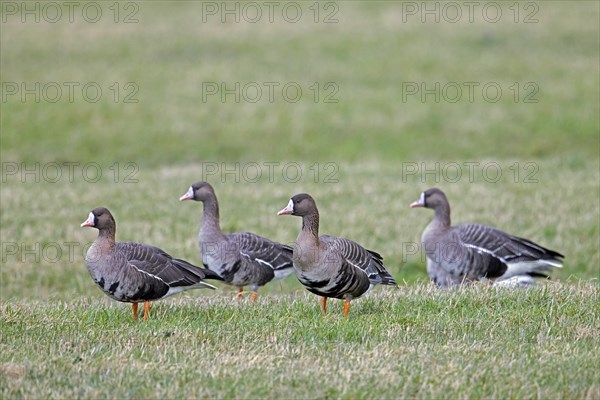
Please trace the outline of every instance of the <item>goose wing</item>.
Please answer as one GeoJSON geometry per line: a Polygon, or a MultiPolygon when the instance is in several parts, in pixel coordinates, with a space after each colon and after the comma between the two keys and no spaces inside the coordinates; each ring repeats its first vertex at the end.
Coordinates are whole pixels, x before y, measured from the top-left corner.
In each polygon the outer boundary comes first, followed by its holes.
{"type": "Polygon", "coordinates": [[[233,233],[228,235],[228,240],[235,243],[242,258],[246,261],[263,268],[267,267],[274,271],[277,278],[280,273],[288,274],[292,271],[293,263],[292,258],[293,252],[293,248],[272,241],[268,239],[249,232],[242,233],[233,233]]]}
{"type": "MultiPolygon", "coordinates": [[[[220,280],[219,276],[211,271],[200,268],[183,260],[174,258],[163,250],[153,246],[132,242],[126,242],[122,243],[118,243],[116,250],[126,258],[130,266],[138,270],[145,275],[147,280],[156,280],[165,284],[170,287],[190,286],[199,284],[202,280],[207,278],[220,280]]],[[[213,286],[205,283],[206,287],[214,288],[213,286]]]]}
{"type": "Polygon", "coordinates": [[[338,254],[343,261],[355,269],[356,274],[364,274],[368,279],[371,284],[397,285],[394,279],[385,268],[383,264],[383,258],[379,253],[366,249],[354,241],[348,239],[322,235],[321,240],[328,244],[333,251],[338,254]]]}
{"type": "Polygon", "coordinates": [[[547,249],[527,239],[514,236],[488,226],[476,224],[464,224],[453,227],[453,236],[457,237],[462,249],[463,254],[462,258],[466,264],[470,265],[477,276],[485,276],[491,278],[507,275],[514,275],[519,273],[530,274],[534,276],[547,276],[543,274],[553,267],[561,267],[563,255],[552,250],[547,249]]]}

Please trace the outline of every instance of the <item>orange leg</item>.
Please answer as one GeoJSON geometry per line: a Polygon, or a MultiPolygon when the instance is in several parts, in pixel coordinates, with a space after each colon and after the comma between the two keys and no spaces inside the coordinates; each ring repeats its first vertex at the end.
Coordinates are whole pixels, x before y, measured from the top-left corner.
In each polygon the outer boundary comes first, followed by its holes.
{"type": "Polygon", "coordinates": [[[321,297],[321,307],[323,315],[326,315],[327,309],[327,297],[323,297],[325,296],[321,297]]]}
{"type": "Polygon", "coordinates": [[[138,320],[137,319],[138,303],[132,303],[132,307],[133,317],[134,320],[138,320]]]}
{"type": "Polygon", "coordinates": [[[348,317],[349,312],[350,308],[350,300],[345,300],[344,303],[344,316],[347,317],[348,317]]]}
{"type": "Polygon", "coordinates": [[[238,290],[236,297],[239,302],[243,297],[243,287],[239,287],[238,290]]]}
{"type": "Polygon", "coordinates": [[[145,301],[144,304],[144,319],[145,321],[148,320],[150,307],[150,301],[145,301]]]}
{"type": "Polygon", "coordinates": [[[250,297],[250,299],[254,302],[256,302],[257,297],[257,293],[256,291],[252,291],[250,297]]]}

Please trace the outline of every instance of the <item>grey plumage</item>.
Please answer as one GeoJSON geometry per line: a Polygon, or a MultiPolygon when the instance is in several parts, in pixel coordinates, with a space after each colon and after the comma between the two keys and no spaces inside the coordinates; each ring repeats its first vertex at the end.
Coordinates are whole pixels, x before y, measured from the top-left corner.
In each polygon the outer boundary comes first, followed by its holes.
{"type": "MultiPolygon", "coordinates": [[[[378,253],[365,249],[356,242],[346,239],[321,234],[319,250],[311,249],[307,251],[318,251],[322,253],[319,262],[307,267],[302,261],[302,256],[298,254],[294,259],[298,267],[296,272],[299,280],[307,289],[313,293],[321,296],[342,299],[349,297],[356,298],[367,292],[371,287],[377,284],[392,285],[396,284],[393,278],[385,269],[382,258],[378,253]]],[[[298,249],[302,248],[303,244],[297,243],[298,249]]]]}
{"type": "Polygon", "coordinates": [[[179,200],[194,200],[203,202],[204,208],[198,239],[203,264],[223,278],[225,282],[239,288],[238,294],[240,297],[244,286],[249,286],[253,292],[251,298],[255,299],[259,287],[263,286],[272,280],[282,278],[292,273],[292,248],[275,242],[250,232],[239,232],[224,234],[220,228],[218,200],[212,186],[206,182],[195,182],[179,200]]]}
{"type": "Polygon", "coordinates": [[[164,251],[156,247],[134,242],[115,242],[116,224],[112,215],[107,208],[96,208],[90,213],[88,219],[81,225],[98,228],[99,234],[86,254],[86,266],[92,278],[102,291],[114,300],[136,304],[133,311],[137,311],[137,303],[161,299],[182,291],[197,288],[209,288],[216,288],[202,280],[211,279],[221,280],[219,276],[210,271],[199,268],[183,260],[174,258],[164,251]]]}
{"type": "MultiPolygon", "coordinates": [[[[450,207],[445,194],[436,187],[422,193],[420,199],[412,203],[410,207],[424,207],[433,209],[436,213],[433,220],[422,234],[422,244],[427,257],[427,271],[432,281],[443,287],[455,285],[484,278],[502,281],[516,276],[547,277],[552,269],[562,267],[562,254],[545,248],[527,239],[515,236],[485,225],[475,224],[463,224],[451,227],[450,207]]],[[[524,278],[513,282],[534,282],[530,279],[524,278]]]]}
{"type": "Polygon", "coordinates": [[[396,285],[395,280],[384,267],[382,257],[378,253],[365,249],[357,243],[347,239],[326,235],[318,236],[319,222],[319,213],[313,198],[307,194],[298,194],[291,198],[287,207],[280,211],[278,215],[293,215],[302,217],[302,229],[299,234],[294,249],[294,268],[299,281],[311,292],[323,297],[322,304],[323,312],[326,312],[326,298],[336,298],[345,300],[345,315],[348,314],[349,306],[352,299],[360,297],[376,284],[391,285],[396,285]]]}

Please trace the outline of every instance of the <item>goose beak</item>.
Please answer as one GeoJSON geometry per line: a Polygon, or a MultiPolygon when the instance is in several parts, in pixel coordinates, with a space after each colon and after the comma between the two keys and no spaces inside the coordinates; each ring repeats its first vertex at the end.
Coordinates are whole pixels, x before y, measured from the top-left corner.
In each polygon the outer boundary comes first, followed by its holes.
{"type": "Polygon", "coordinates": [[[90,212],[88,217],[86,221],[85,221],[79,226],[84,227],[93,227],[95,224],[95,218],[93,214],[93,213],[90,212]]]}
{"type": "Polygon", "coordinates": [[[194,191],[192,187],[190,185],[190,187],[186,193],[179,198],[180,201],[190,200],[194,198],[194,191]]]}
{"type": "Polygon", "coordinates": [[[290,200],[288,204],[284,209],[280,210],[277,214],[278,216],[283,215],[289,215],[293,214],[294,208],[293,202],[290,198],[290,200]]]}
{"type": "Polygon", "coordinates": [[[415,201],[410,204],[410,208],[414,208],[423,207],[423,205],[420,200],[416,200],[418,201],[415,201]]]}
{"type": "Polygon", "coordinates": [[[422,193],[419,199],[415,201],[410,204],[410,208],[413,208],[424,207],[425,203],[424,198],[424,193],[422,193]]]}

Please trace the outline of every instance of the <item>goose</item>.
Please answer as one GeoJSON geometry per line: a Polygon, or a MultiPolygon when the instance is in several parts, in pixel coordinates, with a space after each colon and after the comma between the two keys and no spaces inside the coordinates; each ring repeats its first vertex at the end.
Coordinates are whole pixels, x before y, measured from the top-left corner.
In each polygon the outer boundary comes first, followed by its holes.
{"type": "Polygon", "coordinates": [[[87,268],[92,278],[102,291],[111,298],[118,301],[132,303],[133,319],[137,319],[138,303],[144,302],[144,320],[148,319],[151,301],[162,299],[182,291],[199,288],[217,289],[203,280],[205,279],[222,280],[219,276],[211,271],[202,269],[183,260],[174,258],[159,248],[141,243],[133,242],[115,242],[116,224],[115,220],[108,208],[100,207],[91,211],[80,227],[92,227],[98,229],[99,233],[87,252],[85,260],[87,268]]]}
{"type": "Polygon", "coordinates": [[[315,201],[309,194],[301,193],[292,197],[286,207],[277,213],[277,215],[290,215],[302,217],[302,228],[296,240],[293,252],[293,266],[299,280],[307,290],[321,297],[321,307],[323,314],[326,314],[327,298],[344,299],[344,316],[348,317],[351,301],[363,295],[376,284],[390,285],[397,286],[395,280],[384,267],[382,255],[364,248],[357,243],[348,239],[325,235],[319,236],[319,214],[315,201]]]}
{"type": "Polygon", "coordinates": [[[205,267],[213,271],[223,278],[225,283],[238,287],[237,300],[243,298],[243,289],[246,285],[251,287],[250,300],[256,301],[258,289],[275,279],[281,279],[293,272],[292,261],[292,247],[280,244],[250,232],[223,233],[220,226],[218,201],[214,189],[209,183],[201,181],[191,185],[186,193],[180,197],[180,201],[191,200],[202,202],[204,206],[198,239],[202,261],[205,267]]]}
{"type": "Polygon", "coordinates": [[[435,213],[432,222],[427,226],[422,235],[422,243],[427,259],[427,271],[430,278],[437,285],[443,287],[454,286],[483,279],[495,280],[495,286],[528,286],[534,284],[533,276],[548,278],[548,273],[554,268],[561,268],[564,256],[557,252],[543,247],[527,239],[515,236],[485,225],[475,224],[464,224],[452,226],[450,216],[450,205],[444,193],[438,187],[421,192],[420,199],[411,203],[410,208],[423,207],[433,209],[435,213]]]}

